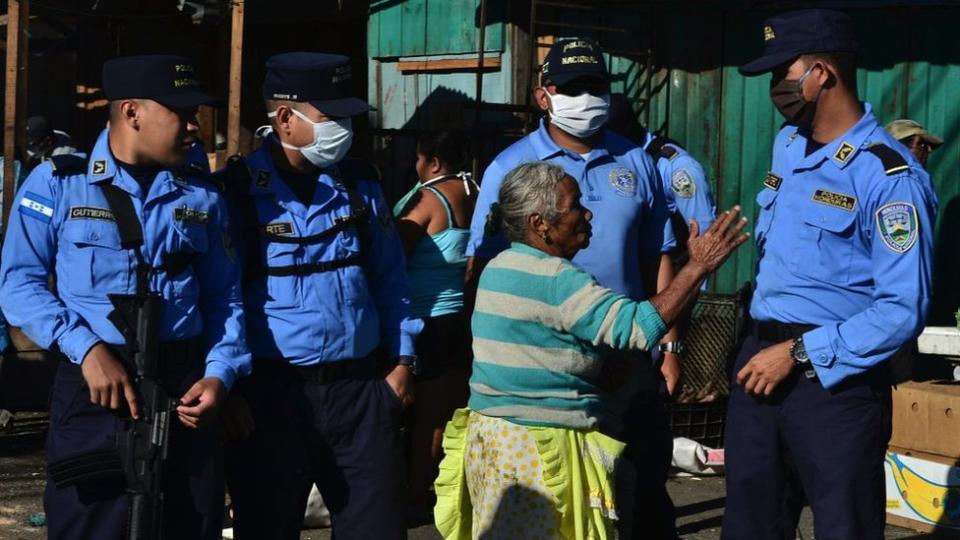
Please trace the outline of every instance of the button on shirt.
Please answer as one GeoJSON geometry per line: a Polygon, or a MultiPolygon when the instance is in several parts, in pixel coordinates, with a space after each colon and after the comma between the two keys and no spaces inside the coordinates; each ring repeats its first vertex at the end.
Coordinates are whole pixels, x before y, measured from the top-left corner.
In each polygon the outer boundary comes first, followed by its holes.
{"type": "MultiPolygon", "coordinates": [[[[706,173],[702,165],[683,148],[674,144],[667,143],[663,146],[675,151],[671,157],[660,157],[655,159],[657,169],[663,182],[666,201],[671,214],[679,213],[687,224],[692,219],[696,219],[701,231],[707,230],[715,219],[716,209],[707,179],[706,173]]],[[[656,137],[648,131],[642,146],[646,150],[656,137]]]]}
{"type": "MultiPolygon", "coordinates": [[[[413,354],[413,339],[419,331],[417,319],[408,319],[409,303],[403,249],[378,184],[359,180],[356,187],[370,212],[369,221],[358,224],[369,229],[371,242],[363,264],[300,276],[260,276],[247,284],[244,295],[248,316],[248,338],[254,356],[288,361],[299,366],[365,357],[380,344],[390,357],[413,354]]],[[[271,140],[246,159],[252,180],[249,193],[253,200],[259,224],[276,234],[293,237],[307,237],[324,232],[352,213],[348,192],[326,170],[317,173],[317,184],[310,206],[305,206],[281,179],[270,154],[271,140]]],[[[360,238],[356,227],[351,227],[307,245],[260,240],[258,255],[268,267],[290,266],[341,260],[360,254],[360,238]]],[[[241,224],[234,229],[241,232],[246,227],[241,224]]]]}
{"type": "Polygon", "coordinates": [[[651,158],[635,144],[609,130],[604,130],[601,144],[585,157],[561,147],[549,136],[546,123],[542,121],[540,127],[502,152],[485,171],[475,212],[472,219],[467,255],[490,260],[510,245],[503,234],[493,235],[485,234],[489,209],[498,199],[500,187],[507,173],[520,164],[541,160],[560,166],[580,185],[582,204],[593,213],[591,244],[576,255],[572,262],[596,278],[602,285],[636,300],[648,298],[641,281],[640,260],[658,256],[676,245],[662,186],[651,158]]]}
{"type": "Polygon", "coordinates": [[[119,229],[99,185],[110,182],[129,194],[144,232],[143,259],[155,267],[163,266],[167,254],[186,252],[194,255],[192,264],[176,277],[159,270],[150,277],[149,288],[164,296],[160,333],[162,341],[181,340],[204,334],[208,347],[205,376],[220,378],[228,388],[237,376],[250,372],[250,358],[244,336],[238,265],[226,234],[227,208],[215,189],[192,176],[189,170],[160,170],[147,192],[113,160],[106,129],[100,136],[83,171],[56,171],[49,162],[36,168],[17,195],[9,221],[0,268],[0,304],[7,319],[45,349],[56,345],[73,363],[81,363],[89,349],[100,341],[120,346],[124,338],[107,318],[113,308],[107,295],[111,293],[133,294],[136,290],[136,258],[132,250],[121,248],[119,229]],[[47,277],[52,270],[56,276],[57,294],[49,292],[47,277]]]}
{"type": "Polygon", "coordinates": [[[750,313],[755,320],[818,325],[803,336],[805,347],[822,384],[828,388],[883,361],[922,330],[931,295],[934,226],[938,203],[930,178],[911,154],[880,127],[866,103],[864,116],[847,133],[807,156],[807,139],[793,126],[784,127],[774,140],[773,169],[763,182],[765,187],[756,198],[761,210],[754,230],[759,253],[757,284],[750,313]],[[906,167],[888,167],[867,148],[877,144],[887,145],[904,159],[906,167]]]}

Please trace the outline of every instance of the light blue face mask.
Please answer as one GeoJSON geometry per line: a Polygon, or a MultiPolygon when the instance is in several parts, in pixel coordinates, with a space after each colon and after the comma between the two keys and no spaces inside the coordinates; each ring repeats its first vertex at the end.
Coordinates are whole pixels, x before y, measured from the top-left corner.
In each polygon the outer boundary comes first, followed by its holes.
{"type": "MultiPolygon", "coordinates": [[[[314,138],[313,143],[300,147],[280,141],[281,145],[286,148],[300,151],[303,156],[312,164],[321,169],[329,167],[337,163],[345,156],[351,145],[353,135],[351,118],[349,117],[323,122],[314,122],[301,112],[295,109],[290,110],[301,119],[311,124],[313,128],[314,138]]],[[[277,116],[277,111],[271,111],[267,116],[272,119],[277,116]]]]}

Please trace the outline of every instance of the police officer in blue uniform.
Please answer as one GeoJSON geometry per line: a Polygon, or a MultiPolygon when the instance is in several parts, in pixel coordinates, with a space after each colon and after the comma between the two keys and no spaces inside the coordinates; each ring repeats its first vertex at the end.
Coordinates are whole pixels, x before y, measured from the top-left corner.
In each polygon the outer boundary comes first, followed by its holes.
{"type": "MultiPolygon", "coordinates": [[[[540,71],[541,83],[534,91],[537,104],[548,116],[536,130],[502,152],[486,169],[471,226],[471,237],[467,247],[469,280],[476,280],[483,266],[507,245],[504,236],[486,234],[489,209],[496,200],[505,174],[521,163],[540,160],[558,164],[579,183],[585,206],[593,212],[593,240],[588,248],[580,251],[573,261],[598,279],[601,284],[637,300],[645,299],[668,284],[674,273],[667,252],[676,246],[662,185],[651,157],[633,142],[605,128],[609,110],[609,77],[599,46],[587,39],[560,40],[552,46],[540,71]]],[[[660,376],[648,356],[610,354],[606,361],[608,380],[628,381],[612,391],[607,399],[610,423],[602,428],[608,433],[629,442],[627,454],[637,470],[636,485],[624,485],[636,507],[623,513],[621,533],[625,533],[632,517],[638,538],[674,538],[673,507],[665,488],[672,445],[663,395],[674,388],[679,377],[678,335],[674,329],[664,340],[671,352],[665,352],[660,376]]]]}
{"type": "MultiPolygon", "coordinates": [[[[107,294],[134,294],[140,286],[162,296],[159,369],[161,383],[180,401],[163,472],[165,499],[163,527],[165,538],[220,539],[223,497],[218,430],[211,428],[221,399],[237,378],[250,371],[250,356],[245,342],[238,265],[227,236],[227,206],[202,171],[184,165],[198,132],[196,107],[213,101],[196,80],[191,62],[178,56],[156,55],[111,59],[103,67],[103,87],[110,109],[109,128],[103,131],[88,158],[81,155],[55,156],[34,170],[18,193],[9,220],[0,269],[0,306],[9,321],[39,345],[62,354],[52,391],[47,452],[48,463],[92,450],[114,448],[122,415],[141,415],[121,332],[107,319],[113,308],[107,294]],[[139,246],[120,242],[132,232],[143,235],[139,246]],[[48,275],[55,276],[56,291],[48,289],[48,275]],[[111,192],[119,207],[109,201],[111,192]]],[[[60,489],[48,480],[44,502],[51,539],[125,539],[129,507],[123,480],[81,483],[60,489]]]]}
{"type": "Polygon", "coordinates": [[[420,321],[407,319],[408,302],[403,249],[378,185],[345,169],[343,159],[352,142],[352,117],[366,113],[370,105],[353,96],[350,59],[332,54],[290,52],[269,58],[263,92],[271,128],[260,148],[242,162],[234,160],[225,173],[239,220],[248,333],[256,371],[242,393],[252,411],[253,429],[250,438],[231,447],[231,487],[237,539],[298,538],[310,487],[315,481],[331,514],[336,538],[389,539],[404,536],[400,414],[411,399],[416,360],[412,346],[420,321]]]}
{"type": "Polygon", "coordinates": [[[727,498],[722,537],[728,539],[793,539],[802,499],[812,507],[817,538],[883,539],[885,515],[884,456],[891,425],[891,363],[900,348],[921,333],[930,301],[933,233],[938,203],[930,178],[913,156],[880,127],[869,105],[857,99],[854,44],[846,14],[827,10],[803,10],[771,17],[763,24],[764,55],[739,69],[749,76],[772,72],[771,99],[787,121],[774,140],[772,169],[761,181],[756,235],[759,258],[749,334],[735,362],[726,428],[727,498]]]}
{"type": "Polygon", "coordinates": [[[672,223],[680,245],[685,235],[687,224],[692,219],[696,219],[702,231],[709,227],[716,217],[716,209],[704,167],[678,142],[667,137],[655,135],[638,122],[627,97],[621,93],[611,95],[610,118],[607,127],[637,143],[654,159],[664,185],[664,192],[671,215],[676,217],[672,223]]]}

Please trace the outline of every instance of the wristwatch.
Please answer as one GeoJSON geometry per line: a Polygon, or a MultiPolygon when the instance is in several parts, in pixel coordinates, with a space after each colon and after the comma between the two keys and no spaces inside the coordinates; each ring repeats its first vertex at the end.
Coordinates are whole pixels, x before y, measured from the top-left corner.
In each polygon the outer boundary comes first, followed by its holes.
{"type": "Polygon", "coordinates": [[[677,341],[673,341],[659,344],[657,349],[661,352],[666,352],[670,353],[681,354],[684,349],[684,345],[682,341],[678,340],[677,341]]]}
{"type": "Polygon", "coordinates": [[[790,349],[790,355],[794,362],[802,371],[805,377],[809,379],[812,379],[816,377],[816,372],[811,366],[809,356],[806,351],[802,335],[794,340],[794,342],[790,349]]]}
{"type": "Polygon", "coordinates": [[[397,358],[397,365],[405,366],[409,368],[414,376],[418,375],[420,371],[420,366],[418,356],[414,355],[402,355],[397,358]]]}

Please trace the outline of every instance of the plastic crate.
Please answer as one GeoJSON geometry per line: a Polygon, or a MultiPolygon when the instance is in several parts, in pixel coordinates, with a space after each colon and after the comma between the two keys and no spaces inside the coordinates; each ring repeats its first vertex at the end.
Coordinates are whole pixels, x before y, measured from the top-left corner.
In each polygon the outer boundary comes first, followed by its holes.
{"type": "Polygon", "coordinates": [[[671,405],[670,418],[671,431],[674,437],[682,437],[694,440],[710,448],[723,448],[723,441],[727,401],[726,397],[711,402],[703,403],[675,403],[671,405]]]}

